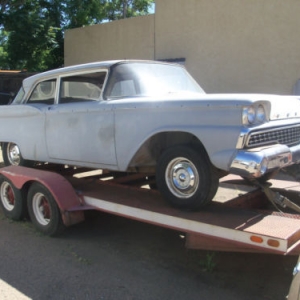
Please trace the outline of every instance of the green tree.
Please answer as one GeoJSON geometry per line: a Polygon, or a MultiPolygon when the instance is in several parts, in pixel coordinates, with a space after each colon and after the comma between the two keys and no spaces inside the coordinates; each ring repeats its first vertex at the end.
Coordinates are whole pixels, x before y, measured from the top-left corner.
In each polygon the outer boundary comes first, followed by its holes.
{"type": "Polygon", "coordinates": [[[107,1],[101,0],[65,0],[65,11],[64,9],[65,19],[64,28],[73,28],[100,23],[106,18],[105,12],[104,8],[107,1]]]}
{"type": "Polygon", "coordinates": [[[8,35],[5,31],[0,29],[0,69],[8,69],[9,67],[8,61],[7,58],[8,55],[7,54],[5,47],[7,40],[7,35],[8,35]]]}
{"type": "Polygon", "coordinates": [[[44,1],[42,6],[45,8],[45,16],[47,17],[50,31],[49,34],[53,39],[51,46],[52,46],[48,54],[45,59],[45,63],[47,67],[47,69],[51,69],[63,66],[64,60],[64,37],[63,33],[64,27],[64,19],[63,15],[64,7],[63,1],[57,0],[47,0],[49,1],[44,1]]]}
{"type": "Polygon", "coordinates": [[[145,15],[149,13],[149,9],[153,4],[155,0],[65,0],[65,12],[67,24],[67,28],[71,28],[80,27],[86,25],[98,24],[104,21],[111,21],[126,18],[137,16],[145,15]]]}
{"type": "Polygon", "coordinates": [[[121,19],[138,16],[148,14],[151,6],[154,2],[154,0],[111,0],[109,1],[104,1],[105,3],[105,10],[106,18],[109,20],[114,20],[121,19]]]}
{"type": "Polygon", "coordinates": [[[25,1],[22,5],[10,8],[9,13],[4,18],[5,29],[9,34],[6,49],[8,56],[8,62],[11,68],[26,69],[33,71],[43,70],[48,68],[47,62],[50,54],[58,45],[56,35],[60,28],[55,28],[48,16],[48,10],[41,6],[39,0],[35,0],[33,1],[25,1]]]}
{"type": "Polygon", "coordinates": [[[21,5],[26,1],[24,0],[0,0],[0,28],[4,26],[3,25],[4,19],[6,14],[9,13],[10,9],[12,9],[21,5]]]}
{"type": "Polygon", "coordinates": [[[6,33],[5,38],[0,39],[0,68],[5,66],[14,69],[26,69],[30,71],[40,71],[59,67],[63,65],[63,37],[65,29],[85,26],[118,19],[148,14],[151,6],[155,0],[45,0],[0,0],[0,28],[1,32],[6,33]]]}

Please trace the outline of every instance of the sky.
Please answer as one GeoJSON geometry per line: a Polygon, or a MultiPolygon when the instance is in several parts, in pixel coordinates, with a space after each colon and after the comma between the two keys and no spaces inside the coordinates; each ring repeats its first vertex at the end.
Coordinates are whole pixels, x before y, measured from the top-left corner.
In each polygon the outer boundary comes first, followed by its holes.
{"type": "Polygon", "coordinates": [[[153,13],[155,13],[155,3],[153,3],[151,7],[149,12],[152,14],[153,13]]]}

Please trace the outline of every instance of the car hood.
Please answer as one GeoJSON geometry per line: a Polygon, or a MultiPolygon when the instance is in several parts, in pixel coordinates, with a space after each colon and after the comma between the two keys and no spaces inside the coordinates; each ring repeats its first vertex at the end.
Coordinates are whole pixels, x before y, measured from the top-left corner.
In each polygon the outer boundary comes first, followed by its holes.
{"type": "Polygon", "coordinates": [[[296,97],[292,96],[278,96],[277,99],[272,99],[271,103],[270,120],[273,120],[291,118],[300,117],[300,99],[296,97]]]}
{"type": "Polygon", "coordinates": [[[201,104],[212,106],[214,105],[219,106],[248,106],[258,102],[264,103],[268,108],[269,112],[270,120],[276,120],[300,117],[300,97],[294,96],[286,96],[266,94],[199,94],[193,94],[188,95],[184,98],[179,94],[177,95],[171,95],[163,99],[166,101],[183,101],[183,103],[192,103],[195,101],[201,101],[201,104]]]}

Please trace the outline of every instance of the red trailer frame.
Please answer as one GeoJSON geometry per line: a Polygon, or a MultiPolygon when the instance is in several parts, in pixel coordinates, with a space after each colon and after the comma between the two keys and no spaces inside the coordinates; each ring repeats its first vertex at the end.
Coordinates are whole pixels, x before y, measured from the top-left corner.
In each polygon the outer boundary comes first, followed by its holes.
{"type": "MultiPolygon", "coordinates": [[[[130,176],[121,177],[99,172],[86,173],[87,170],[72,168],[63,168],[57,172],[53,172],[49,165],[48,170],[37,168],[30,168],[11,166],[0,169],[1,176],[23,195],[22,201],[26,201],[26,195],[32,183],[38,183],[49,191],[56,203],[65,226],[69,226],[84,220],[84,210],[97,210],[168,228],[182,232],[186,237],[186,244],[187,248],[224,251],[257,252],[284,254],[300,254],[300,215],[291,213],[279,213],[270,209],[266,195],[258,188],[233,198],[227,199],[223,203],[214,201],[210,206],[198,212],[182,211],[168,206],[162,198],[159,191],[139,188],[141,176],[137,174],[130,176]],[[128,181],[138,183],[137,186],[120,184],[128,181]]],[[[221,183],[221,188],[236,189],[237,184],[244,183],[241,179],[232,181],[233,177],[227,177],[221,183]]],[[[278,190],[293,193],[298,193],[299,186],[294,182],[284,182],[287,187],[278,190]]]]}

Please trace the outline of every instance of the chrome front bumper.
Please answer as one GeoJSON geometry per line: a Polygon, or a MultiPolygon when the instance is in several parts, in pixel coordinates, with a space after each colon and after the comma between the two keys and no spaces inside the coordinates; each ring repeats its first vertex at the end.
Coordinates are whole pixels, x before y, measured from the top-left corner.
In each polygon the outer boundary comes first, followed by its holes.
{"type": "Polygon", "coordinates": [[[243,177],[252,178],[258,178],[269,172],[277,170],[292,164],[300,162],[300,145],[290,147],[283,145],[275,145],[269,147],[259,148],[244,150],[238,150],[237,154],[233,160],[229,172],[233,174],[239,175],[243,177]]]}

